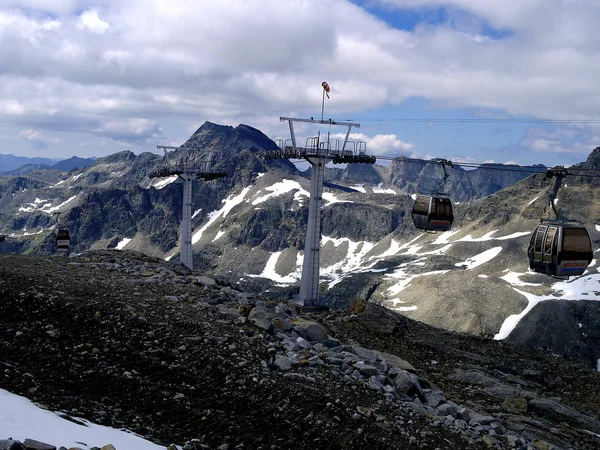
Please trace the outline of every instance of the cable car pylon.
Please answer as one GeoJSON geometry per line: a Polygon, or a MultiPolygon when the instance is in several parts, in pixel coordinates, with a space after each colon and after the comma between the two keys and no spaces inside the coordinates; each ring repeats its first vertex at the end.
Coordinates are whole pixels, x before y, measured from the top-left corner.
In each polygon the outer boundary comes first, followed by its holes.
{"type": "Polygon", "coordinates": [[[348,140],[351,128],[359,128],[360,124],[353,122],[339,122],[331,120],[322,120],[280,117],[280,121],[288,121],[290,130],[291,139],[286,141],[277,141],[281,150],[268,151],[263,154],[265,159],[286,158],[296,158],[305,159],[311,166],[311,177],[308,222],[304,250],[304,257],[299,292],[293,302],[305,309],[319,309],[326,308],[324,300],[320,298],[319,286],[321,224],[321,217],[322,197],[325,167],[328,162],[339,163],[363,163],[372,164],[376,163],[376,158],[366,154],[366,143],[359,141],[355,142],[348,140]],[[341,144],[338,140],[333,147],[328,137],[324,142],[320,142],[320,135],[308,138],[304,147],[297,146],[294,128],[294,122],[298,122],[334,126],[347,126],[346,136],[341,144]]]}
{"type": "Polygon", "coordinates": [[[180,261],[191,270],[193,269],[192,244],[192,228],[191,224],[192,206],[192,184],[194,179],[203,179],[206,181],[226,177],[226,173],[217,171],[212,168],[213,164],[213,153],[208,153],[207,159],[198,158],[198,149],[185,147],[157,146],[158,149],[164,150],[164,163],[158,168],[149,173],[149,178],[166,177],[176,175],[184,181],[183,198],[183,206],[181,232],[180,247],[180,261]],[[174,163],[169,162],[168,150],[182,150],[185,152],[184,156],[174,163]]]}

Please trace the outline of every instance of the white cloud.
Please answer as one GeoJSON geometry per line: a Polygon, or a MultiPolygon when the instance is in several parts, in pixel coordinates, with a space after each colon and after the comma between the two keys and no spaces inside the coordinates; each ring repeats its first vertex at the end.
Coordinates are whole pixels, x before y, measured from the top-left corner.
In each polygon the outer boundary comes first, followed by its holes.
{"type": "MultiPolygon", "coordinates": [[[[423,97],[437,106],[491,108],[503,113],[548,118],[596,118],[600,95],[595,85],[600,76],[600,7],[592,1],[530,0],[508,0],[501,2],[473,0],[375,0],[385,5],[413,9],[444,6],[448,12],[448,23],[416,25],[412,31],[394,29],[347,0],[317,0],[242,2],[234,0],[203,2],[144,0],[105,0],[99,5],[86,0],[0,0],[0,61],[4,62],[0,78],[0,123],[27,129],[85,132],[124,142],[140,142],[161,135],[160,128],[168,119],[183,124],[211,121],[229,124],[278,125],[276,118],[283,115],[320,116],[322,80],[331,84],[331,99],[325,103],[325,117],[351,116],[386,105],[394,107],[410,97],[423,97]],[[488,27],[505,34],[499,39],[488,27]]],[[[368,147],[374,152],[411,153],[414,145],[401,139],[398,132],[369,137],[368,147]]],[[[562,138],[539,137],[522,143],[534,151],[573,151],[562,138]]],[[[588,128],[582,131],[581,149],[595,137],[588,128]]]]}
{"type": "Polygon", "coordinates": [[[591,135],[582,135],[581,130],[577,131],[572,128],[558,128],[554,130],[549,130],[533,127],[528,129],[520,143],[522,147],[526,148],[539,153],[569,153],[587,155],[590,149],[600,145],[600,137],[591,135]]]}
{"type": "MultiPolygon", "coordinates": [[[[396,134],[378,134],[371,137],[363,133],[350,133],[349,140],[355,142],[357,146],[359,142],[364,142],[366,145],[367,153],[378,155],[391,155],[398,156],[399,154],[406,155],[413,154],[415,149],[415,145],[411,143],[405,142],[397,138],[396,134]]],[[[332,141],[337,140],[343,142],[345,134],[339,133],[331,134],[330,138],[332,141]]]]}
{"type": "Polygon", "coordinates": [[[81,30],[88,30],[94,33],[101,34],[105,33],[109,28],[109,24],[101,19],[98,15],[98,11],[94,10],[89,10],[82,13],[77,24],[77,28],[81,30]]]}

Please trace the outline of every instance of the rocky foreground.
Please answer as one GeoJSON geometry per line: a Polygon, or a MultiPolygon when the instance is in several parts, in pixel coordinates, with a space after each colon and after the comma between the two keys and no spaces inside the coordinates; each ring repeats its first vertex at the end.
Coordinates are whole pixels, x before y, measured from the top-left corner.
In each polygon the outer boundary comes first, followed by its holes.
{"type": "MultiPolygon", "coordinates": [[[[313,314],[297,312],[291,304],[252,298],[182,266],[132,252],[99,251],[72,258],[0,255],[0,387],[71,416],[83,417],[100,424],[129,429],[166,447],[174,443],[186,449],[454,449],[459,448],[600,449],[600,374],[581,365],[500,342],[434,329],[372,304],[354,303],[351,310],[313,314]]],[[[11,430],[0,430],[0,439],[11,437],[11,430]]],[[[87,443],[101,447],[111,443],[87,443]]]]}

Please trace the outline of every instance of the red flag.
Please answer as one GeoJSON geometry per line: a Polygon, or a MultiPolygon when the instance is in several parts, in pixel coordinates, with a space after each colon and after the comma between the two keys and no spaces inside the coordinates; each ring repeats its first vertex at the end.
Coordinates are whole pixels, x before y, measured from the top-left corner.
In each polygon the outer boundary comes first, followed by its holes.
{"type": "Polygon", "coordinates": [[[323,81],[325,82],[322,82],[322,86],[328,99],[330,98],[329,94],[330,90],[330,88],[327,82],[323,81]]]}

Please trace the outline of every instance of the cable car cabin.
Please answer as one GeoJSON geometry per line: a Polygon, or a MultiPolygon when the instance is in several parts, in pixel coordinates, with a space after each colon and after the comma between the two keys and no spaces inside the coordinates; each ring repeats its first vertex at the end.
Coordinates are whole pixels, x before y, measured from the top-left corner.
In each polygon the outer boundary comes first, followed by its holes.
{"type": "Polygon", "coordinates": [[[592,260],[593,256],[590,236],[584,226],[571,223],[546,223],[538,225],[532,234],[528,249],[528,254],[531,270],[557,277],[565,277],[582,275],[592,260]]]}
{"type": "Polygon", "coordinates": [[[428,231],[446,231],[450,229],[454,218],[452,202],[447,196],[439,196],[419,195],[414,203],[411,215],[416,228],[428,231]]]}
{"type": "Polygon", "coordinates": [[[58,229],[56,233],[55,240],[55,244],[57,252],[65,254],[69,252],[70,242],[70,232],[66,229],[58,229]]]}

